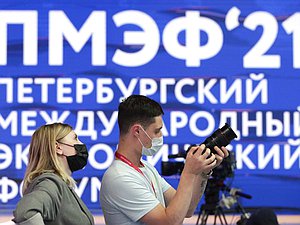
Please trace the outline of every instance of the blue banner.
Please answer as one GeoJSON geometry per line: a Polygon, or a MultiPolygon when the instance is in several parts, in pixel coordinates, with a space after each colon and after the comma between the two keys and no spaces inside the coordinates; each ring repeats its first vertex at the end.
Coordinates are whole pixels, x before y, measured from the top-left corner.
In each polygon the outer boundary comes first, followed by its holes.
{"type": "MultiPolygon", "coordinates": [[[[238,136],[227,148],[234,153],[235,161],[234,176],[226,179],[228,186],[252,195],[252,200],[240,198],[242,205],[246,207],[270,206],[288,209],[300,209],[300,178],[299,174],[300,162],[300,5],[297,1],[206,1],[151,1],[34,1],[26,2],[13,0],[0,3],[0,209],[13,210],[20,197],[21,185],[27,163],[27,157],[31,135],[41,125],[58,121],[72,125],[79,137],[89,148],[89,162],[85,169],[73,174],[77,182],[77,192],[91,210],[101,210],[99,195],[102,176],[112,161],[118,140],[117,109],[120,100],[132,94],[146,95],[162,104],[165,113],[163,131],[165,144],[157,156],[145,158],[161,172],[161,162],[170,161],[168,155],[184,151],[192,144],[200,144],[219,127],[229,123],[238,136]]],[[[176,188],[179,181],[179,175],[165,178],[176,188]]]]}

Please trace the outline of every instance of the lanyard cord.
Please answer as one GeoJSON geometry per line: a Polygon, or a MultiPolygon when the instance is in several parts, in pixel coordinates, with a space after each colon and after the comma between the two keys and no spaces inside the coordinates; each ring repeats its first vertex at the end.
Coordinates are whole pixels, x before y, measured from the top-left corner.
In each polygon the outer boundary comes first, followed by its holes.
{"type": "MultiPolygon", "coordinates": [[[[134,169],[138,172],[143,176],[149,181],[151,185],[155,195],[156,197],[156,192],[152,181],[150,179],[150,182],[144,174],[139,167],[135,166],[132,162],[123,155],[117,152],[115,152],[115,157],[128,165],[134,169]]],[[[145,167],[143,163],[140,160],[140,164],[144,167],[145,167]]]]}

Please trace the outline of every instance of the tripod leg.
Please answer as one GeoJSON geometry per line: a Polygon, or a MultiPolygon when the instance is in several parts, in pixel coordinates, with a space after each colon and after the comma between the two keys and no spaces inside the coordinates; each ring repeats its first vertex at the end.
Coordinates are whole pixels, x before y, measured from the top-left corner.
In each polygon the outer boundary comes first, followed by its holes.
{"type": "Polygon", "coordinates": [[[216,225],[216,221],[218,214],[217,210],[216,209],[214,216],[214,221],[213,225],[216,225]]]}
{"type": "Polygon", "coordinates": [[[206,225],[207,224],[207,220],[209,215],[208,213],[205,213],[202,218],[201,225],[206,225]]]}
{"type": "Polygon", "coordinates": [[[201,224],[199,225],[206,225],[207,220],[209,215],[204,209],[203,211],[199,212],[197,220],[196,225],[198,225],[201,218],[201,224]]]}
{"type": "Polygon", "coordinates": [[[200,224],[199,223],[200,218],[201,216],[202,210],[200,208],[200,211],[199,211],[197,220],[196,225],[200,224]]]}
{"type": "Polygon", "coordinates": [[[229,224],[227,223],[225,215],[222,209],[217,209],[218,213],[219,219],[222,225],[224,224],[227,225],[229,224]]]}

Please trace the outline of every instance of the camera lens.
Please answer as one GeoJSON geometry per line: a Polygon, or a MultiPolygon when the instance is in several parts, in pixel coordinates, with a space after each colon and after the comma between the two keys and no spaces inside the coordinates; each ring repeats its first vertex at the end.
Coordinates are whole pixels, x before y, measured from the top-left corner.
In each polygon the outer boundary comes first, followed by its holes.
{"type": "Polygon", "coordinates": [[[237,136],[235,133],[227,123],[225,123],[225,124],[222,128],[218,129],[202,143],[206,145],[206,148],[209,148],[212,152],[216,152],[214,150],[214,146],[218,146],[220,149],[223,145],[224,147],[226,146],[235,138],[237,138],[237,136]]]}

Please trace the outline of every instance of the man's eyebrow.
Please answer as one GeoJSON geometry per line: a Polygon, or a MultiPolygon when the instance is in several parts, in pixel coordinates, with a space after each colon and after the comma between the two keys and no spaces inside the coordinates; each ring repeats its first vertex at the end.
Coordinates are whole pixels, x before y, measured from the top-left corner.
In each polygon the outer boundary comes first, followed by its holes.
{"type": "Polygon", "coordinates": [[[161,130],[162,129],[162,125],[161,127],[154,129],[157,131],[161,130]]]}

